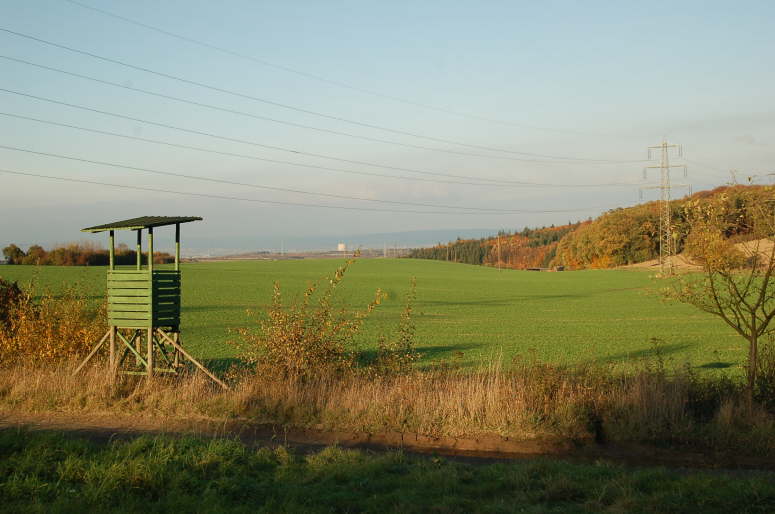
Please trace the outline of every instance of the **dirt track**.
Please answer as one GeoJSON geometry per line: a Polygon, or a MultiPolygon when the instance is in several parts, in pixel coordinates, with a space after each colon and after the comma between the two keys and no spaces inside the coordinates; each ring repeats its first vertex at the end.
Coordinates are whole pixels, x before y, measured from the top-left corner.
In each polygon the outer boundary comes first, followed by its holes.
{"type": "Polygon", "coordinates": [[[80,414],[56,413],[35,414],[0,412],[0,429],[15,429],[59,431],[102,442],[118,438],[129,438],[141,435],[161,435],[235,438],[251,446],[290,446],[301,452],[315,451],[325,446],[335,444],[342,447],[378,450],[401,449],[409,453],[424,455],[438,455],[474,462],[487,462],[544,457],[580,462],[610,461],[632,466],[663,466],[676,469],[708,469],[734,473],[746,470],[775,471],[774,459],[742,457],[728,454],[705,454],[697,452],[668,450],[638,445],[599,445],[589,441],[524,441],[508,439],[494,434],[472,438],[432,437],[415,434],[387,433],[374,434],[303,429],[289,429],[267,424],[256,424],[243,420],[163,420],[133,416],[88,416],[80,414]]]}

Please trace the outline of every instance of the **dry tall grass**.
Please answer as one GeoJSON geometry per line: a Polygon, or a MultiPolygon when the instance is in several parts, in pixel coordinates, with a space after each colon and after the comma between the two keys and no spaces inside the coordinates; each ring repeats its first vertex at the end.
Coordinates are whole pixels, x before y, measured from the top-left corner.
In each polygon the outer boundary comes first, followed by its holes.
{"type": "Polygon", "coordinates": [[[166,423],[178,419],[242,419],[256,423],[270,423],[290,427],[373,433],[395,432],[458,437],[492,434],[521,439],[560,439],[655,443],[775,456],[775,416],[762,407],[747,412],[742,387],[730,380],[700,378],[690,373],[667,374],[657,370],[645,370],[635,374],[615,375],[601,369],[574,370],[533,363],[505,371],[496,365],[472,371],[443,368],[400,375],[371,376],[361,373],[319,375],[302,379],[270,377],[250,372],[234,378],[231,392],[216,388],[199,373],[177,378],[156,379],[153,383],[129,376],[113,382],[99,366],[72,377],[72,363],[62,363],[48,368],[17,366],[0,369],[0,411],[81,413],[93,415],[130,414],[166,423]]]}

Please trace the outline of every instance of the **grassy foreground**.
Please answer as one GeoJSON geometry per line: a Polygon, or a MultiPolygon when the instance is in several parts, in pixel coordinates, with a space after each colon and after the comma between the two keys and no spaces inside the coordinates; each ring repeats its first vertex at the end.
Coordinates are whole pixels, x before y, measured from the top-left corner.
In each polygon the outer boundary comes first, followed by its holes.
{"type": "MultiPolygon", "coordinates": [[[[508,362],[515,356],[533,355],[543,362],[564,364],[617,362],[629,366],[642,357],[653,356],[652,338],[662,339],[661,353],[678,364],[688,362],[699,368],[735,368],[743,357],[743,341],[719,320],[685,305],[664,302],[647,292],[660,286],[646,272],[607,270],[549,273],[503,270],[443,262],[405,259],[363,259],[353,266],[336,296],[351,308],[364,308],[379,287],[388,292],[388,298],[365,324],[360,343],[365,350],[374,349],[378,336],[394,332],[411,276],[417,277],[416,325],[418,350],[425,354],[421,364],[453,359],[465,365],[492,361],[496,357],[508,362]]],[[[226,343],[230,330],[255,323],[245,313],[249,309],[261,312],[270,301],[273,281],[279,281],[286,296],[299,295],[307,284],[332,273],[342,262],[330,260],[308,260],[300,261],[247,261],[185,264],[183,268],[183,338],[198,357],[229,363],[235,349],[226,343]]],[[[97,303],[105,293],[105,269],[101,267],[3,266],[0,273],[5,279],[18,280],[22,285],[34,279],[40,289],[57,290],[79,283],[97,303]]]]}
{"type": "Polygon", "coordinates": [[[775,483],[770,475],[750,476],[676,472],[659,469],[632,470],[605,463],[584,465],[542,460],[487,464],[466,464],[439,458],[416,458],[398,452],[374,453],[330,447],[307,455],[297,455],[282,447],[253,449],[231,440],[147,437],[101,444],[50,433],[33,433],[7,430],[0,432],[0,509],[9,512],[348,512],[702,512],[772,512],[775,507],[775,483]]]}

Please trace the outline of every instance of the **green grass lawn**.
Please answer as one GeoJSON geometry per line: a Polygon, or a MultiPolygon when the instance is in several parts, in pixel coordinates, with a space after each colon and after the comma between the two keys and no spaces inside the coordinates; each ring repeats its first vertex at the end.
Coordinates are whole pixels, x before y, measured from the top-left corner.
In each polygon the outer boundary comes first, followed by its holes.
{"type": "MultiPolygon", "coordinates": [[[[418,348],[424,353],[424,363],[453,358],[472,365],[498,356],[506,361],[518,355],[558,363],[595,362],[622,362],[653,355],[652,338],[662,339],[661,352],[676,364],[687,362],[699,368],[736,368],[744,357],[744,341],[722,322],[689,306],[664,302],[648,292],[660,286],[644,271],[598,270],[550,273],[505,270],[435,261],[400,259],[359,260],[349,271],[337,296],[349,307],[364,307],[373,297],[376,287],[387,291],[389,297],[366,324],[360,340],[364,349],[374,348],[377,335],[395,330],[412,275],[417,279],[416,323],[418,348]]],[[[183,338],[196,355],[208,359],[228,359],[233,356],[228,330],[256,323],[245,315],[248,308],[261,312],[270,300],[273,281],[279,281],[288,296],[299,294],[308,283],[333,272],[341,262],[332,260],[305,260],[297,261],[244,261],[183,264],[183,338]]],[[[5,266],[0,269],[0,276],[25,283],[34,277],[40,288],[55,290],[77,283],[97,300],[104,294],[105,268],[5,266]]]]}
{"type": "Polygon", "coordinates": [[[487,464],[458,463],[441,458],[415,458],[399,452],[376,453],[329,448],[305,455],[296,455],[283,448],[250,448],[233,440],[149,437],[100,444],[51,433],[30,433],[0,430],[0,510],[7,512],[255,512],[281,513],[372,512],[378,513],[449,512],[684,512],[723,513],[772,512],[775,507],[775,485],[770,474],[743,475],[672,472],[662,469],[629,469],[607,463],[573,464],[541,459],[487,464]]]}

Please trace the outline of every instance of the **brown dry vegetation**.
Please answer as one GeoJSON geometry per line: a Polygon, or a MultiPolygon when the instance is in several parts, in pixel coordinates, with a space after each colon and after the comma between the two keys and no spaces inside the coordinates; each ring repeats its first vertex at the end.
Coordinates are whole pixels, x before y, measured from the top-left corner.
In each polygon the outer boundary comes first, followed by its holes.
{"type": "Polygon", "coordinates": [[[44,293],[35,301],[35,290],[21,291],[16,284],[0,279],[0,362],[0,367],[22,363],[47,363],[86,354],[92,345],[105,332],[104,315],[99,315],[105,308],[101,306],[96,313],[91,307],[88,299],[76,288],[69,289],[60,294],[44,293]]]}
{"type": "Polygon", "coordinates": [[[95,415],[130,414],[163,423],[177,419],[243,420],[255,423],[268,423],[291,427],[368,433],[397,432],[435,436],[467,437],[494,434],[514,439],[553,439],[606,442],[635,442],[764,456],[775,455],[775,417],[770,406],[759,404],[751,411],[746,410],[742,385],[725,378],[700,378],[688,372],[669,373],[657,366],[634,374],[618,375],[603,369],[566,369],[535,363],[520,365],[508,370],[491,367],[470,372],[444,367],[401,375],[377,376],[355,373],[280,379],[250,372],[232,376],[230,392],[217,388],[200,374],[154,380],[153,384],[131,376],[112,382],[101,367],[90,368],[84,375],[72,376],[72,363],[64,362],[47,368],[19,365],[0,369],[0,411],[33,413],[62,412],[95,415]]]}

